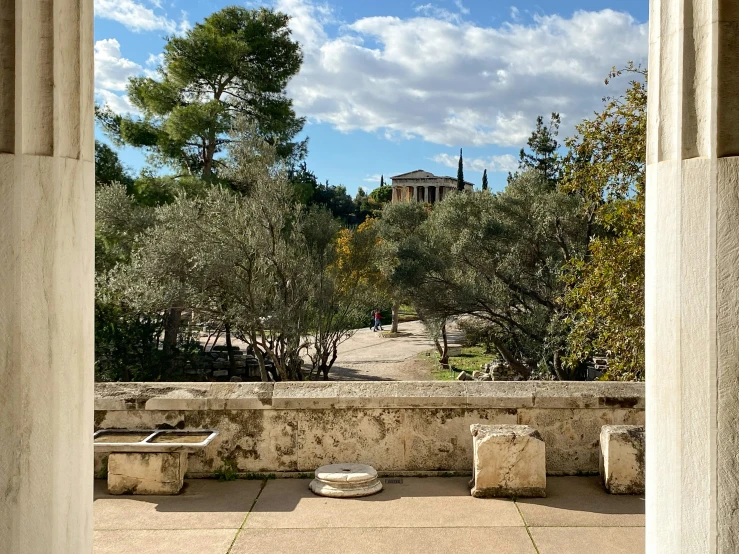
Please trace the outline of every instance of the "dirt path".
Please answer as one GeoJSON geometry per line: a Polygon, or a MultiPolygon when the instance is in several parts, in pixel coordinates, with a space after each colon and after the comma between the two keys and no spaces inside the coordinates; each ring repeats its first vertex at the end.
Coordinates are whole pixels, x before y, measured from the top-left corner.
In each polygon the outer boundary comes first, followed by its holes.
{"type": "MultiPolygon", "coordinates": [[[[393,338],[383,337],[383,333],[371,331],[368,327],[359,330],[349,339],[340,345],[337,359],[329,375],[330,380],[410,381],[433,379],[432,373],[433,363],[430,358],[417,356],[434,348],[433,342],[429,339],[422,324],[418,321],[399,323],[399,335],[393,338]]],[[[460,338],[454,326],[449,335],[449,346],[458,346],[460,338]]],[[[233,339],[233,345],[245,349],[246,345],[240,341],[233,339]]],[[[216,344],[226,344],[222,335],[216,344]]],[[[386,325],[385,332],[389,331],[390,325],[386,325]]]]}
{"type": "MultiPolygon", "coordinates": [[[[399,324],[399,336],[388,338],[367,329],[358,330],[355,335],[340,346],[339,355],[330,374],[330,380],[360,380],[393,381],[432,380],[432,360],[417,356],[434,348],[433,342],[428,338],[422,324],[417,321],[399,324]]],[[[449,342],[450,346],[459,345],[459,335],[452,333],[449,342]]],[[[389,330],[389,325],[384,328],[389,330]]]]}

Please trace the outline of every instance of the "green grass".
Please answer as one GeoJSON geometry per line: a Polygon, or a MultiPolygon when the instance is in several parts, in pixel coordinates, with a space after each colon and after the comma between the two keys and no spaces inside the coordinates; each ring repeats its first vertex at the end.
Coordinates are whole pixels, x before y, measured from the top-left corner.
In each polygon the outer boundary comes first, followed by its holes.
{"type": "Polygon", "coordinates": [[[239,471],[236,460],[230,459],[225,459],[221,468],[217,469],[214,473],[214,477],[221,481],[230,481],[238,479],[239,475],[239,471]]]}
{"type": "Polygon", "coordinates": [[[432,371],[432,375],[434,380],[445,381],[452,381],[456,379],[457,373],[453,373],[451,370],[442,368],[437,363],[432,371]]]}
{"type": "Polygon", "coordinates": [[[414,321],[418,319],[418,315],[411,305],[400,305],[398,313],[398,319],[399,323],[414,321]]]}
{"type": "MultiPolygon", "coordinates": [[[[454,380],[459,372],[464,370],[470,373],[480,369],[483,364],[488,363],[493,359],[494,355],[489,353],[486,355],[484,347],[478,346],[471,347],[462,347],[459,355],[449,357],[449,364],[454,368],[455,372],[442,368],[438,363],[438,355],[434,349],[431,355],[435,363],[435,367],[432,373],[435,380],[454,380]]],[[[427,356],[423,352],[420,356],[427,356]]]]}
{"type": "Polygon", "coordinates": [[[450,357],[450,364],[458,371],[464,370],[470,372],[481,369],[481,365],[488,363],[492,360],[494,354],[488,353],[486,355],[484,347],[480,346],[475,346],[471,347],[462,347],[460,355],[450,357]]]}

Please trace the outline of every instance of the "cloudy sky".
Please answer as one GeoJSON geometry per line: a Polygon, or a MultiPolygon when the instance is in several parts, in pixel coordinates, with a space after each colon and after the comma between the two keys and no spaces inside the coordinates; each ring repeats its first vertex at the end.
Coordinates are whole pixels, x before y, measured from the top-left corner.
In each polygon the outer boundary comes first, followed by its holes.
{"type": "MultiPolygon", "coordinates": [[[[648,0],[561,0],[553,2],[482,0],[246,0],[245,6],[268,5],[291,15],[292,35],[303,45],[304,61],[301,71],[287,87],[298,114],[307,118],[305,133],[310,139],[308,163],[320,179],[347,186],[352,195],[360,186],[368,190],[380,184],[378,179],[421,168],[442,175],[456,175],[459,148],[464,148],[466,179],[479,184],[483,169],[487,168],[492,188],[503,188],[508,170],[515,169],[518,153],[535,124],[536,115],[559,111],[562,115],[564,136],[572,133],[573,125],[599,108],[603,96],[617,91],[602,82],[612,66],[622,66],[630,60],[646,65],[648,0]]],[[[95,68],[97,101],[122,112],[130,110],[125,91],[127,77],[152,71],[157,66],[166,35],[182,33],[211,13],[234,2],[215,0],[95,0],[95,68]]],[[[144,165],[144,156],[130,148],[122,152],[123,161],[136,172],[144,165]]]]}

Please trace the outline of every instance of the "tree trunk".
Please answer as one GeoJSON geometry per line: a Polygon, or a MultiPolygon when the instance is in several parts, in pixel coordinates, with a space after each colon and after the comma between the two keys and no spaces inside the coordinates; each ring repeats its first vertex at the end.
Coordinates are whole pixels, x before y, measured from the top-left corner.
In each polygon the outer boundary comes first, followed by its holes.
{"type": "Polygon", "coordinates": [[[559,353],[559,350],[554,352],[553,361],[553,367],[555,374],[560,381],[564,381],[564,379],[561,370],[561,361],[559,353]]]}
{"type": "Polygon", "coordinates": [[[506,346],[499,340],[494,338],[493,343],[503,359],[507,363],[525,379],[528,379],[530,375],[530,370],[526,365],[519,362],[506,346]]]}
{"type": "Polygon", "coordinates": [[[391,333],[398,333],[398,322],[399,310],[400,304],[398,300],[394,300],[392,307],[392,320],[391,333]]]}
{"type": "Polygon", "coordinates": [[[448,362],[449,355],[448,354],[448,340],[446,327],[446,323],[445,322],[442,326],[441,330],[443,343],[443,355],[444,359],[448,362]]]}
{"type": "Polygon", "coordinates": [[[226,322],[224,325],[225,331],[225,335],[227,354],[229,362],[229,370],[228,374],[229,378],[235,376],[236,370],[234,353],[233,352],[231,337],[230,325],[226,322]]]}
{"type": "Polygon", "coordinates": [[[448,346],[448,340],[446,330],[446,323],[441,328],[441,335],[442,339],[441,343],[438,339],[434,339],[435,345],[439,354],[439,363],[443,366],[448,366],[449,361],[448,346]]]}
{"type": "Polygon", "coordinates": [[[337,350],[337,346],[333,346],[330,362],[328,359],[328,354],[322,362],[322,366],[323,380],[328,382],[328,377],[330,370],[338,356],[337,350]]]}
{"type": "Polygon", "coordinates": [[[164,367],[171,372],[174,366],[174,361],[173,357],[177,344],[178,335],[181,322],[182,310],[175,308],[171,308],[168,313],[164,333],[163,345],[164,363],[164,367]]]}

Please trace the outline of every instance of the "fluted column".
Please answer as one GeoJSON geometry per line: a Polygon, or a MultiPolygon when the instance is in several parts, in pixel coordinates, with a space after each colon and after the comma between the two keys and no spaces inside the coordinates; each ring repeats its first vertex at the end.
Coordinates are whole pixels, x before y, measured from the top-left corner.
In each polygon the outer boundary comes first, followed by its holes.
{"type": "Polygon", "coordinates": [[[0,552],[16,554],[86,554],[92,551],[93,314],[94,242],[93,30],[93,0],[0,0],[0,552]]]}
{"type": "Polygon", "coordinates": [[[647,552],[652,553],[739,553],[739,297],[739,36],[739,4],[734,0],[652,0],[650,18],[646,263],[647,463],[647,552]]]}

